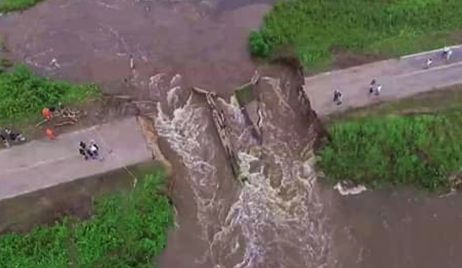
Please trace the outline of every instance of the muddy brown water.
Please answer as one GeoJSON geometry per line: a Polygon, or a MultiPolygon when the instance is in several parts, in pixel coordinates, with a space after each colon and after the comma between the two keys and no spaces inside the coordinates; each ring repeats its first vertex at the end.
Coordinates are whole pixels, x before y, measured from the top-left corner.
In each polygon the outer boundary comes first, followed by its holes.
{"type": "Polygon", "coordinates": [[[230,91],[245,81],[253,73],[255,66],[251,60],[247,50],[247,37],[250,31],[258,27],[265,12],[269,10],[271,1],[234,1],[214,0],[196,1],[192,0],[182,1],[159,0],[155,1],[105,0],[86,0],[82,1],[62,0],[49,0],[42,3],[32,9],[0,18],[0,34],[3,35],[12,57],[20,62],[24,62],[42,73],[50,76],[80,81],[90,81],[106,84],[106,91],[113,93],[127,93],[143,97],[153,98],[157,96],[148,85],[141,85],[137,82],[139,78],[148,78],[159,73],[179,72],[190,85],[210,88],[219,91],[230,91]],[[132,56],[136,70],[130,70],[130,60],[132,56]]]}
{"type": "MultiPolygon", "coordinates": [[[[310,154],[313,135],[310,122],[304,120],[293,94],[293,75],[282,69],[267,73],[270,77],[263,79],[262,107],[266,120],[262,121],[263,144],[257,148],[236,105],[227,98],[232,89],[248,80],[256,69],[247,52],[247,35],[250,30],[257,27],[272,1],[226,0],[182,1],[130,1],[126,0],[102,1],[47,0],[26,12],[0,17],[0,33],[4,36],[12,58],[32,66],[39,72],[48,76],[80,81],[91,81],[104,85],[107,92],[128,94],[139,98],[159,100],[162,104],[153,117],[159,136],[159,146],[173,166],[173,200],[178,212],[176,228],[171,231],[167,249],[159,259],[161,267],[270,267],[460,267],[462,260],[457,251],[462,245],[459,228],[462,224],[461,196],[437,197],[410,190],[369,192],[356,196],[342,197],[328,187],[317,183],[310,154]],[[224,100],[220,104],[230,125],[232,141],[239,153],[241,168],[249,178],[244,185],[234,178],[212,123],[209,109],[201,98],[190,94],[190,85],[203,87],[220,93],[224,100]],[[133,57],[134,69],[130,69],[130,57],[133,57]]],[[[14,217],[1,217],[4,230],[25,230],[35,222],[48,223],[66,212],[87,216],[90,199],[94,194],[127,187],[127,177],[119,179],[103,179],[83,181],[37,193],[0,205],[2,216],[15,214],[17,221],[3,221],[14,217]],[[43,208],[30,211],[29,204],[37,204],[43,208]]]]}

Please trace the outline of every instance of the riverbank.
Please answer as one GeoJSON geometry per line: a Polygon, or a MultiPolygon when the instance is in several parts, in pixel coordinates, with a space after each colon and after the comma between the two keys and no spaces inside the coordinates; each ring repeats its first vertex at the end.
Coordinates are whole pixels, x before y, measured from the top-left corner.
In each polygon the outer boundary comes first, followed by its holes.
{"type": "Polygon", "coordinates": [[[0,237],[0,261],[4,267],[29,267],[46,266],[50,267],[83,266],[115,266],[142,267],[155,264],[154,258],[166,247],[167,233],[173,222],[173,214],[168,199],[159,192],[165,190],[165,178],[162,170],[158,169],[138,181],[135,188],[127,193],[117,193],[97,198],[93,205],[93,214],[89,219],[82,221],[69,215],[50,226],[37,226],[32,231],[22,234],[6,234],[0,237]]]}
{"type": "Polygon", "coordinates": [[[455,1],[446,2],[413,0],[409,1],[379,1],[373,2],[362,0],[334,1],[336,2],[294,0],[278,2],[264,18],[264,22],[260,30],[252,33],[249,38],[250,48],[253,55],[266,58],[273,57],[282,51],[289,50],[296,54],[301,60],[305,66],[314,71],[329,69],[336,66],[342,68],[389,57],[393,57],[436,48],[450,44],[459,43],[462,24],[458,11],[462,8],[462,3],[455,1]]]}

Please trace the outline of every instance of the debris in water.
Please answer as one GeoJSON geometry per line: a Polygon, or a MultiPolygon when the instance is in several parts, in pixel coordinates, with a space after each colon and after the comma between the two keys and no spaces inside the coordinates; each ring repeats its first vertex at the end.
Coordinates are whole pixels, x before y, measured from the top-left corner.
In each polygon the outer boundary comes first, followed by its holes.
{"type": "Polygon", "coordinates": [[[52,66],[54,68],[59,68],[61,67],[56,58],[53,58],[50,62],[50,66],[52,66]]]}
{"type": "Polygon", "coordinates": [[[135,65],[133,56],[131,54],[130,57],[130,69],[133,70],[135,69],[135,65]]]}
{"type": "Polygon", "coordinates": [[[345,181],[341,181],[343,182],[339,182],[332,188],[338,191],[342,196],[349,195],[356,195],[361,193],[367,190],[367,189],[364,185],[350,186],[352,184],[345,181]]]}

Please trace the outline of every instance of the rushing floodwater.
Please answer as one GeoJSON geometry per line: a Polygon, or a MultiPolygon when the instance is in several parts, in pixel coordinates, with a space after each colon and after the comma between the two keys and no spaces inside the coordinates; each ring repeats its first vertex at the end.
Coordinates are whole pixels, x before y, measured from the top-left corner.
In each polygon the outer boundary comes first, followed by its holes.
{"type": "Polygon", "coordinates": [[[265,118],[261,122],[262,144],[258,146],[258,141],[251,135],[239,108],[222,99],[218,99],[218,105],[224,112],[233,147],[238,153],[241,172],[248,180],[241,185],[233,176],[212,123],[210,110],[201,96],[191,92],[184,105],[160,108],[155,120],[158,133],[172,151],[167,154],[177,173],[175,183],[178,191],[186,192],[190,189],[195,202],[179,214],[179,233],[190,234],[183,237],[173,237],[162,261],[164,267],[195,267],[327,267],[330,242],[321,201],[317,195],[313,165],[312,145],[316,136],[310,122],[304,115],[297,99],[296,85],[292,85],[291,77],[285,77],[280,78],[263,77],[257,89],[262,105],[261,111],[265,118]],[[196,252],[193,256],[177,255],[179,249],[192,244],[196,252]],[[170,115],[163,110],[172,110],[170,115]]]}

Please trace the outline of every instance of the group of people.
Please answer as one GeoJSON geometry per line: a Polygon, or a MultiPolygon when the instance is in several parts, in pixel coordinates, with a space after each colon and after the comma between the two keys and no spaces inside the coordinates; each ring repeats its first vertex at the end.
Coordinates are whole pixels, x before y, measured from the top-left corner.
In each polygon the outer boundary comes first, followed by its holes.
{"type": "MultiPolygon", "coordinates": [[[[378,96],[379,96],[382,90],[382,85],[378,83],[377,83],[375,79],[374,79],[370,82],[369,89],[369,95],[375,94],[373,95],[378,96]]],[[[337,105],[341,105],[342,103],[342,99],[343,95],[342,93],[339,89],[335,89],[337,90],[334,90],[333,102],[337,105]]]]}
{"type": "Polygon", "coordinates": [[[87,145],[85,142],[81,141],[80,142],[79,147],[79,151],[80,155],[82,155],[85,160],[91,159],[96,160],[101,160],[99,152],[99,147],[93,140],[87,145]]]}
{"type": "MultiPolygon", "coordinates": [[[[442,53],[441,52],[441,57],[448,62],[451,58],[453,53],[452,49],[449,47],[444,47],[442,53]]],[[[433,63],[433,59],[431,58],[427,58],[426,61],[424,68],[427,69],[431,67],[433,63]]]]}
{"type": "MultiPolygon", "coordinates": [[[[369,95],[373,94],[377,96],[381,95],[382,85],[377,83],[375,79],[373,79],[370,84],[369,87],[369,95]]],[[[335,89],[337,90],[334,90],[333,102],[337,105],[341,105],[342,103],[342,99],[343,95],[341,91],[339,89],[335,89]]],[[[449,47],[444,47],[441,56],[444,60],[448,61],[451,59],[453,52],[451,48],[449,47]]],[[[424,68],[427,69],[431,67],[433,63],[433,62],[432,58],[427,58],[426,61],[424,68]]]]}
{"type": "Polygon", "coordinates": [[[11,147],[11,143],[21,143],[26,141],[26,140],[25,136],[21,133],[10,130],[12,129],[5,128],[4,129],[0,129],[0,139],[2,142],[4,147],[7,148],[11,147]]]}

